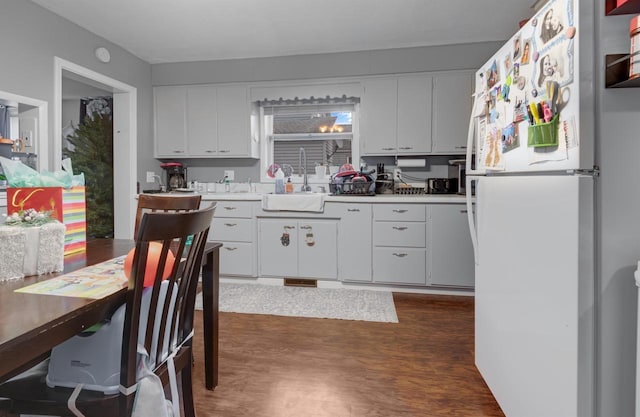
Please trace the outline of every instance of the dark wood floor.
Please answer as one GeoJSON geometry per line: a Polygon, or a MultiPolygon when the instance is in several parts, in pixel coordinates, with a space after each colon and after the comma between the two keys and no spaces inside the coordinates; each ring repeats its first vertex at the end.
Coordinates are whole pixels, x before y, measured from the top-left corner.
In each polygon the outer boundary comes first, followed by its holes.
{"type": "MultiPolygon", "coordinates": [[[[394,297],[400,324],[221,313],[220,326],[220,354],[219,385],[214,392],[204,390],[202,364],[202,334],[196,334],[195,345],[194,395],[198,417],[343,417],[504,416],[474,365],[473,352],[473,297],[464,297],[395,293],[394,297]]],[[[201,331],[201,322],[194,327],[201,331]]],[[[196,320],[202,320],[199,311],[196,320]]]]}

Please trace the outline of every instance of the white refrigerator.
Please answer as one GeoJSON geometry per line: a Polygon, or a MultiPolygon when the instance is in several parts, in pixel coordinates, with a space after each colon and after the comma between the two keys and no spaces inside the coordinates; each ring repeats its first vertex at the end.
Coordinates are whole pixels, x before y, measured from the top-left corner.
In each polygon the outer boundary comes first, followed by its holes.
{"type": "Polygon", "coordinates": [[[595,409],[595,319],[594,192],[598,171],[594,166],[593,31],[593,8],[588,6],[582,11],[578,0],[552,0],[546,4],[476,73],[474,99],[467,151],[467,199],[469,222],[475,254],[475,359],[477,367],[506,415],[520,417],[561,416],[592,417],[595,409]]]}

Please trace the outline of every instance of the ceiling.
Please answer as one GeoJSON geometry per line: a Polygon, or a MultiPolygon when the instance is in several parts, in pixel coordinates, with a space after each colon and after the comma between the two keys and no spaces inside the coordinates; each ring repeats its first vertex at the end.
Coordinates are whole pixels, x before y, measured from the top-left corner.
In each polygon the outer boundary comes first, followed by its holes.
{"type": "Polygon", "coordinates": [[[260,0],[117,0],[99,1],[57,0],[31,0],[39,5],[118,45],[151,64],[177,62],[265,57],[355,51],[507,40],[518,30],[518,22],[531,16],[533,0],[260,0]]]}

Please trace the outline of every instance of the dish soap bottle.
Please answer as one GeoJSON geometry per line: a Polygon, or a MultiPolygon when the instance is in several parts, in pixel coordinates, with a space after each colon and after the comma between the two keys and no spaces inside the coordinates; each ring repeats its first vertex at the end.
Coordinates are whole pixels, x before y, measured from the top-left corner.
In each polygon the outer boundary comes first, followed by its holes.
{"type": "Polygon", "coordinates": [[[282,171],[282,169],[278,169],[275,174],[275,193],[278,194],[284,194],[285,192],[284,179],[284,174],[282,171]]]}
{"type": "Polygon", "coordinates": [[[228,177],[226,176],[225,175],[225,180],[224,184],[225,192],[230,192],[230,182],[228,177]]]}
{"type": "Polygon", "coordinates": [[[293,193],[293,183],[291,182],[291,178],[289,177],[286,184],[285,185],[285,192],[288,193],[293,193]]]}

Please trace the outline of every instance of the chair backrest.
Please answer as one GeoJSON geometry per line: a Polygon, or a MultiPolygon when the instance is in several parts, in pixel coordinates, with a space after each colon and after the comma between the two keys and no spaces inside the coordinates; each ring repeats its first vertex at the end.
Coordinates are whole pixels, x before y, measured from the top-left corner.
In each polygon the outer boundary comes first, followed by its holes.
{"type": "MultiPolygon", "coordinates": [[[[136,366],[138,341],[144,341],[144,347],[154,362],[149,366],[153,369],[161,363],[166,356],[164,350],[167,346],[170,353],[185,342],[189,345],[193,327],[194,304],[204,250],[216,205],[201,210],[175,213],[156,212],[144,214],[139,227],[127,293],[121,361],[120,382],[121,387],[133,387],[136,383],[136,366]],[[154,255],[149,249],[151,243],[161,245],[160,255],[154,255]],[[150,271],[153,276],[153,286],[144,287],[145,277],[150,271]],[[140,308],[143,301],[143,294],[148,307],[140,308]],[[166,276],[166,265],[170,266],[171,272],[166,276]],[[175,257],[175,262],[171,262],[170,251],[175,257]],[[146,327],[139,325],[146,320],[146,327]]],[[[121,406],[130,410],[133,395],[128,395],[121,406]]]]}
{"type": "Polygon", "coordinates": [[[140,222],[144,213],[149,212],[155,212],[159,211],[166,212],[179,212],[197,210],[199,209],[201,201],[201,195],[197,194],[181,196],[177,196],[162,194],[140,194],[138,197],[138,203],[136,213],[134,235],[134,240],[137,236],[140,222]]]}

